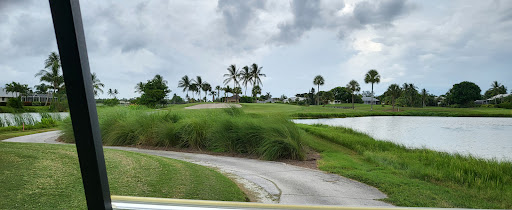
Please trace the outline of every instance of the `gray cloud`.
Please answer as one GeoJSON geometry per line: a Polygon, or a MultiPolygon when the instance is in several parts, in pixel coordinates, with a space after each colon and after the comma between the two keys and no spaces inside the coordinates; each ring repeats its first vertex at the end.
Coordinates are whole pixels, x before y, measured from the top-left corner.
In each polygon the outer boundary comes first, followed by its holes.
{"type": "Polygon", "coordinates": [[[228,34],[233,37],[237,37],[244,33],[249,22],[255,17],[257,10],[265,8],[265,1],[259,0],[247,0],[243,1],[237,0],[218,0],[217,10],[221,13],[225,29],[228,34]]]}
{"type": "Polygon", "coordinates": [[[361,24],[365,25],[370,24],[383,25],[387,25],[398,17],[408,13],[415,6],[410,5],[404,0],[391,0],[387,1],[381,1],[377,3],[374,1],[369,2],[369,1],[362,2],[356,5],[354,9],[354,16],[361,24]]]}
{"type": "Polygon", "coordinates": [[[320,5],[320,1],[314,0],[295,0],[291,2],[291,9],[293,16],[293,20],[289,22],[285,22],[278,25],[280,31],[279,35],[274,38],[275,41],[283,43],[289,43],[293,42],[302,37],[303,33],[310,30],[316,24],[324,24],[320,21],[320,17],[321,10],[320,5]]]}

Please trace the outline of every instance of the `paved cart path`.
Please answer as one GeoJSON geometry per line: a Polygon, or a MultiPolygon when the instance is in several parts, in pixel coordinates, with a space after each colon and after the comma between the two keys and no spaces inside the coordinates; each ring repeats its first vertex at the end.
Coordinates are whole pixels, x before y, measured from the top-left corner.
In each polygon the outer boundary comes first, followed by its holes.
{"type": "MultiPolygon", "coordinates": [[[[392,206],[389,204],[376,200],[386,198],[386,195],[375,188],[353,180],[333,174],[326,173],[321,171],[291,165],[279,162],[240,158],[168,151],[140,149],[131,147],[104,147],[107,148],[137,152],[161,156],[190,162],[201,165],[215,168],[230,176],[247,189],[253,192],[253,196],[257,197],[260,202],[269,203],[292,204],[329,205],[356,206],[392,206]]],[[[48,132],[18,137],[5,140],[3,141],[12,142],[49,143],[59,143],[54,140],[59,136],[59,131],[48,132]]]]}

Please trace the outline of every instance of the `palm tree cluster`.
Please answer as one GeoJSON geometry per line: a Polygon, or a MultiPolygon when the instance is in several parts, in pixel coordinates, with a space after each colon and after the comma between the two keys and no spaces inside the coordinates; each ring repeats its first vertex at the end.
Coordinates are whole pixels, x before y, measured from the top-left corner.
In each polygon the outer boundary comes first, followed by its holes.
{"type": "Polygon", "coordinates": [[[228,73],[223,76],[227,78],[224,81],[225,86],[232,81],[234,85],[233,92],[235,94],[238,101],[238,94],[241,94],[241,84],[243,84],[245,88],[245,94],[247,97],[247,88],[248,84],[251,84],[253,88],[252,95],[254,97],[261,93],[261,88],[262,84],[261,77],[266,77],[266,75],[261,72],[262,68],[255,63],[251,65],[242,67],[242,70],[238,70],[235,64],[230,65],[227,69],[228,73]]]}
{"type": "Polygon", "coordinates": [[[227,86],[223,87],[217,85],[213,90],[211,85],[202,79],[202,77],[198,76],[194,79],[190,79],[188,75],[183,76],[179,82],[178,85],[179,88],[183,88],[183,92],[187,92],[187,98],[189,101],[193,98],[196,93],[199,95],[200,101],[203,100],[206,102],[206,96],[208,95],[212,96],[212,101],[215,101],[215,95],[219,99],[221,95],[221,91],[224,91],[224,97],[227,97],[227,93],[232,93],[237,96],[242,93],[242,84],[245,88],[244,92],[246,96],[248,84],[253,86],[252,96],[257,96],[257,94],[261,94],[261,90],[260,85],[262,85],[261,77],[267,76],[261,72],[262,67],[260,67],[255,63],[251,65],[242,67],[242,70],[238,69],[235,64],[230,65],[227,69],[228,73],[224,74],[225,79],[224,79],[223,83],[227,86]],[[204,91],[205,97],[201,100],[201,91],[204,91]],[[233,89],[229,85],[232,81],[233,85],[233,89]],[[189,97],[189,92],[192,92],[192,97],[189,97]]]}
{"type": "Polygon", "coordinates": [[[194,94],[197,93],[199,97],[199,101],[201,101],[201,91],[204,91],[205,93],[204,101],[206,102],[206,97],[210,91],[210,95],[215,95],[215,91],[212,91],[212,87],[211,86],[208,82],[204,81],[203,80],[201,76],[196,76],[196,78],[195,79],[191,79],[186,75],[182,77],[183,78],[179,81],[178,86],[179,88],[183,88],[183,92],[187,91],[187,100],[191,100],[188,94],[191,90],[193,95],[192,98],[194,98],[194,94]]]}

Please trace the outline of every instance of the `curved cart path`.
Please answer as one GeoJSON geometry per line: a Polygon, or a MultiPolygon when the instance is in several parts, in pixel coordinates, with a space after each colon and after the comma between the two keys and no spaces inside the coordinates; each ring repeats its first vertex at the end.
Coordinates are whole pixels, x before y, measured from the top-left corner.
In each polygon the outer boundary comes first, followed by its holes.
{"type": "MultiPolygon", "coordinates": [[[[333,174],[326,173],[318,170],[314,170],[291,165],[279,162],[240,158],[208,155],[204,154],[186,153],[169,151],[141,149],[130,147],[104,147],[107,148],[131,151],[155,155],[186,161],[205,166],[216,168],[222,172],[233,178],[247,189],[253,192],[254,196],[264,203],[297,204],[322,205],[363,206],[391,206],[390,204],[376,200],[386,198],[386,195],[375,188],[353,180],[333,174]]],[[[3,141],[12,142],[49,143],[59,143],[54,140],[59,136],[59,131],[48,132],[12,138],[3,141]]]]}

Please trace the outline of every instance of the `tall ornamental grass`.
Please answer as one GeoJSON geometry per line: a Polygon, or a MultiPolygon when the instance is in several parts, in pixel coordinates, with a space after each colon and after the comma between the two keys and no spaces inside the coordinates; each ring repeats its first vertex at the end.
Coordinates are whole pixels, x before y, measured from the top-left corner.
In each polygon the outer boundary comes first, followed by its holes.
{"type": "MultiPolygon", "coordinates": [[[[300,160],[304,158],[304,153],[301,143],[301,136],[296,125],[285,118],[280,116],[262,116],[245,114],[240,108],[200,110],[162,111],[129,107],[107,107],[98,110],[99,122],[104,145],[112,145],[149,146],[163,147],[190,148],[218,152],[238,153],[254,155],[267,160],[274,160],[283,158],[300,160]]],[[[72,127],[70,119],[66,119],[62,125],[63,132],[62,139],[67,142],[74,142],[72,127]]]]}

